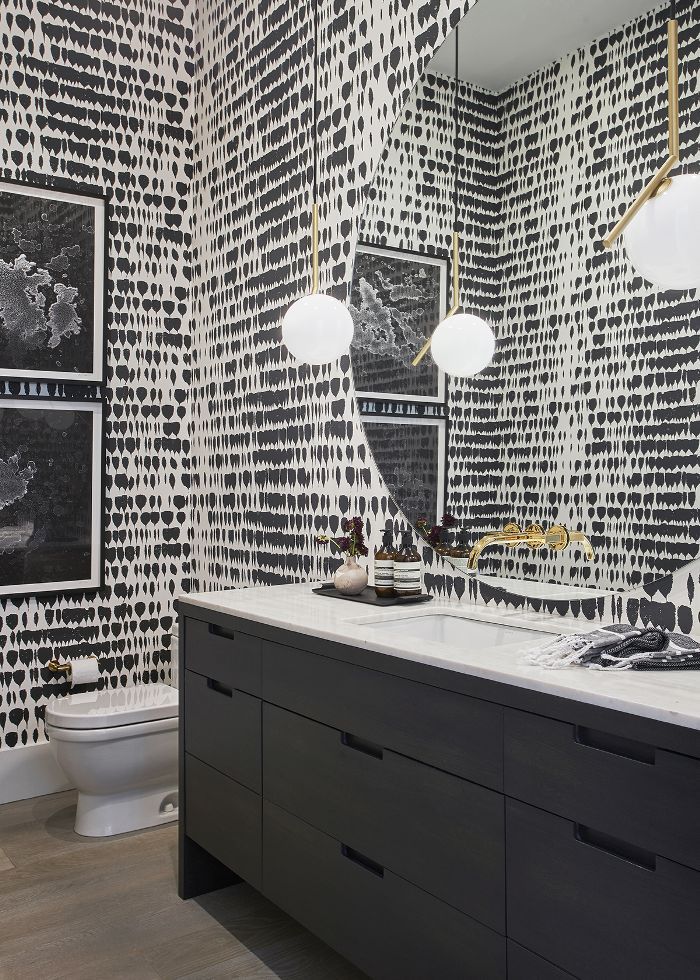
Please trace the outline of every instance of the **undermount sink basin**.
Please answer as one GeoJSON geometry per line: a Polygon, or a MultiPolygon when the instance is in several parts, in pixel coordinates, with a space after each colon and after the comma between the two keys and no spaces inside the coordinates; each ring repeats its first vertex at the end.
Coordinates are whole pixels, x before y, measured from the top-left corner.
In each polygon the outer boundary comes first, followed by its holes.
{"type": "Polygon", "coordinates": [[[522,641],[533,644],[539,640],[552,640],[552,634],[498,623],[485,622],[449,614],[434,614],[362,624],[373,629],[395,636],[406,636],[412,639],[448,644],[454,646],[467,645],[493,648],[522,641]]]}

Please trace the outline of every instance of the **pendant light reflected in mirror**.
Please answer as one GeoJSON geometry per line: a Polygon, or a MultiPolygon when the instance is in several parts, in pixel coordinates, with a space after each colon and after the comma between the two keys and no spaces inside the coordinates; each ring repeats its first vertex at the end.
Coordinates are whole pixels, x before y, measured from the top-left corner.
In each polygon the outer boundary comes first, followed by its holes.
{"type": "Polygon", "coordinates": [[[317,135],[318,73],[318,0],[314,7],[313,122],[313,189],[312,234],[312,290],[310,294],[294,302],[287,311],[282,321],[282,341],[289,351],[299,362],[310,364],[321,364],[334,362],[349,350],[354,330],[353,320],[347,307],[337,299],[319,291],[318,214],[318,139],[317,135]]]}
{"type": "Polygon", "coordinates": [[[668,24],[668,158],[603,242],[609,249],[623,232],[626,252],[631,265],[651,284],[665,290],[687,290],[700,288],[700,177],[693,175],[668,176],[679,162],[678,26],[674,3],[671,3],[671,19],[668,24]]]}
{"type": "Polygon", "coordinates": [[[700,288],[700,176],[687,174],[673,177],[669,184],[648,201],[630,224],[624,235],[625,248],[630,264],[649,282],[662,289],[683,291],[700,288]]]}
{"type": "Polygon", "coordinates": [[[413,366],[418,366],[430,349],[435,364],[447,375],[455,377],[470,377],[482,371],[491,363],[495,350],[496,341],[492,328],[485,320],[473,314],[460,311],[459,246],[459,237],[456,230],[459,201],[459,66],[459,26],[455,30],[455,92],[453,112],[454,116],[454,187],[453,191],[454,225],[452,248],[452,307],[433,332],[412,362],[413,366]]]}

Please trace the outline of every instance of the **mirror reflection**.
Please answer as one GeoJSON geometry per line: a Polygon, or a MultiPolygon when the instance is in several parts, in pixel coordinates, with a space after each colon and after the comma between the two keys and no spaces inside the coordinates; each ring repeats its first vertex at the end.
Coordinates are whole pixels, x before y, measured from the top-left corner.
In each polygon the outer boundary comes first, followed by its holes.
{"type": "Polygon", "coordinates": [[[674,571],[698,555],[698,382],[700,366],[697,294],[653,284],[632,265],[624,235],[606,249],[602,241],[669,157],[669,104],[677,104],[680,158],[670,180],[630,222],[651,220],[678,226],[678,214],[689,215],[685,238],[670,243],[686,256],[700,223],[679,178],[695,173],[700,99],[695,82],[700,54],[700,0],[678,5],[679,101],[669,91],[669,7],[636,0],[569,2],[490,0],[473,8],[430,64],[396,123],[371,186],[355,261],[350,309],[356,326],[351,356],[358,401],[372,453],[398,505],[423,536],[458,568],[527,595],[533,583],[546,583],[542,595],[576,595],[634,588],[674,571]],[[458,237],[459,309],[489,325],[496,338],[495,354],[479,372],[461,376],[437,350],[412,363],[455,303],[453,233],[458,237]]]}

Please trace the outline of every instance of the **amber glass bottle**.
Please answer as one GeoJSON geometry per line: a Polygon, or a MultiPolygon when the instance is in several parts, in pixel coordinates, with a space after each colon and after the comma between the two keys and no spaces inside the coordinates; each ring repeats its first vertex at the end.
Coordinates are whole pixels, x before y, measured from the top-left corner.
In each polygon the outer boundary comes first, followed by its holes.
{"type": "Polygon", "coordinates": [[[413,541],[411,530],[407,530],[402,533],[401,549],[395,554],[394,565],[394,589],[397,597],[419,595],[422,591],[422,562],[418,551],[413,541]]]}
{"type": "Polygon", "coordinates": [[[471,550],[469,543],[469,533],[467,529],[461,529],[457,536],[457,543],[450,556],[450,559],[457,568],[466,574],[468,570],[468,561],[471,550]]]}
{"type": "Polygon", "coordinates": [[[393,534],[391,529],[387,528],[383,533],[383,544],[376,549],[374,559],[374,586],[377,597],[391,597],[395,596],[394,583],[394,571],[395,551],[393,543],[393,534]]]}

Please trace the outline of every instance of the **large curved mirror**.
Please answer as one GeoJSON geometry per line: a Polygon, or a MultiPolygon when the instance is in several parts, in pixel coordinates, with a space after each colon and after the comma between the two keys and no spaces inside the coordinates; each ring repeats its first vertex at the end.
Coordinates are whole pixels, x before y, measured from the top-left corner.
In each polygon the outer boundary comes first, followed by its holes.
{"type": "MultiPolygon", "coordinates": [[[[459,26],[456,64],[454,32],[434,58],[394,127],[373,180],[355,261],[350,308],[356,325],[352,359],[358,402],[370,448],[397,503],[416,528],[458,567],[518,592],[572,597],[639,587],[698,557],[700,314],[696,292],[666,291],[648,282],[631,265],[623,238],[606,250],[601,241],[667,156],[667,6],[636,0],[479,0],[459,26]],[[498,342],[491,365],[471,378],[441,373],[429,354],[415,367],[412,362],[451,304],[453,208],[456,196],[462,307],[490,323],[498,342]]],[[[700,0],[678,4],[680,84],[680,164],[674,173],[692,172],[698,159],[700,0]]]]}

